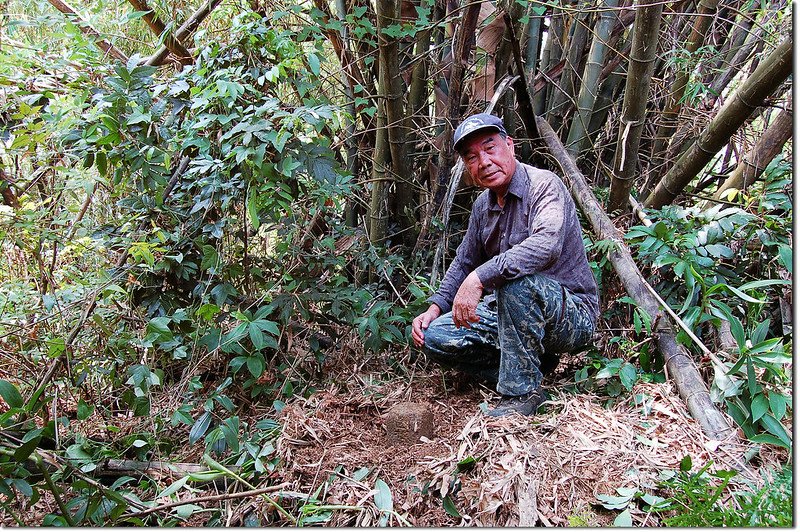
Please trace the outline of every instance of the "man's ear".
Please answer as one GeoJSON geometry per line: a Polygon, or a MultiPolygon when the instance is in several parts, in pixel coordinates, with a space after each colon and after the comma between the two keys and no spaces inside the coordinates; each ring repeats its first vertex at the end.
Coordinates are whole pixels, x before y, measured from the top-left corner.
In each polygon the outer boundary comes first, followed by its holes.
{"type": "Polygon", "coordinates": [[[514,153],[514,146],[513,139],[509,136],[506,137],[506,142],[509,147],[513,156],[514,153]]]}

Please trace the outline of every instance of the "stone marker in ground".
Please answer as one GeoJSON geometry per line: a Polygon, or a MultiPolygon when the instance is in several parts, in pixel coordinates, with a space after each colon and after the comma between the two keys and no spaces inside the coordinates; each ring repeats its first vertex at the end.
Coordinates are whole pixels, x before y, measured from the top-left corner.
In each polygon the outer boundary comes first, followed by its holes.
{"type": "Polygon", "coordinates": [[[420,437],[431,438],[433,434],[433,414],[429,405],[412,402],[402,402],[393,406],[386,414],[386,425],[389,444],[402,443],[410,444],[419,442],[420,437]]]}

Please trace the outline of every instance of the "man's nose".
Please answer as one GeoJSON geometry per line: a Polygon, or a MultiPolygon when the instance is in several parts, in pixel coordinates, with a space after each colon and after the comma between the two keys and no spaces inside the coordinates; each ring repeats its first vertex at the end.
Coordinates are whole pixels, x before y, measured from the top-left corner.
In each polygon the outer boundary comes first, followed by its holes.
{"type": "Polygon", "coordinates": [[[478,155],[479,159],[479,163],[482,168],[491,164],[491,161],[487,154],[481,151],[478,155]]]}

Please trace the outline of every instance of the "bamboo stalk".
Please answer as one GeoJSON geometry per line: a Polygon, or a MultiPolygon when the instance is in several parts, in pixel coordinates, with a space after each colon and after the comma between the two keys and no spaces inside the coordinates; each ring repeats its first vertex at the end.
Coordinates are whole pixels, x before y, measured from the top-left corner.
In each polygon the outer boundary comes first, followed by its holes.
{"type": "MultiPolygon", "coordinates": [[[[652,155],[655,167],[661,167],[665,159],[664,155],[671,140],[678,126],[677,121],[683,102],[682,102],[691,71],[691,66],[685,64],[679,67],[670,89],[664,109],[660,116],[661,123],[656,134],[652,155]]],[[[697,7],[697,12],[694,25],[685,45],[685,51],[690,55],[695,53],[703,43],[706,34],[713,20],[712,15],[716,12],[719,0],[700,0],[697,7]]]]}
{"type": "MultiPolygon", "coordinates": [[[[565,64],[558,86],[554,90],[547,115],[547,121],[560,130],[568,114],[574,107],[578,86],[584,49],[588,41],[590,11],[579,6],[578,11],[573,17],[568,45],[565,51],[565,64]]],[[[579,4],[584,1],[579,0],[579,4]]]]}
{"type": "MultiPolygon", "coordinates": [[[[211,12],[221,3],[221,0],[204,0],[200,6],[178,29],[173,36],[180,41],[185,41],[211,12]]],[[[170,52],[168,47],[165,44],[144,63],[149,66],[154,66],[162,64],[170,52]]]]}
{"type": "Polygon", "coordinates": [[[633,33],[633,40],[626,82],[622,113],[619,130],[609,197],[606,212],[610,213],[619,210],[624,209],[635,177],[640,143],[649,95],[650,84],[655,66],[663,4],[657,0],[643,0],[637,4],[633,33]]]}
{"type": "Polygon", "coordinates": [[[572,120],[567,138],[566,148],[571,155],[576,156],[587,148],[589,137],[589,125],[600,85],[600,76],[608,47],[607,43],[615,23],[614,11],[618,4],[618,0],[605,0],[603,9],[595,26],[594,35],[583,72],[576,105],[576,112],[572,120]]]}
{"type": "Polygon", "coordinates": [[[787,37],[759,66],[753,74],[747,78],[735,94],[731,96],[724,106],[705,129],[661,180],[644,203],[647,208],[659,208],[672,202],[683,189],[718,152],[735,132],[749,117],[754,109],[763,104],[764,99],[777,89],[792,72],[792,37],[787,37]]]}
{"type": "Polygon", "coordinates": [[[415,224],[413,204],[413,189],[410,181],[406,153],[406,134],[407,128],[403,94],[403,80],[400,74],[399,55],[399,43],[397,38],[388,36],[382,31],[400,18],[400,6],[398,0],[383,0],[376,3],[380,70],[381,82],[379,88],[380,94],[385,97],[385,107],[392,175],[395,192],[395,200],[392,204],[391,217],[399,222],[400,229],[403,233],[403,239],[409,246],[413,245],[415,224]]]}
{"type": "MultiPolygon", "coordinates": [[[[757,180],[762,174],[768,165],[782,150],[785,143],[792,137],[793,119],[791,91],[786,94],[788,99],[787,107],[783,109],[765,131],[759,140],[745,156],[736,168],[725,181],[721,184],[713,195],[713,199],[721,199],[730,190],[741,190],[745,189],[757,180]]],[[[707,202],[703,208],[709,208],[714,202],[707,202]]]]}

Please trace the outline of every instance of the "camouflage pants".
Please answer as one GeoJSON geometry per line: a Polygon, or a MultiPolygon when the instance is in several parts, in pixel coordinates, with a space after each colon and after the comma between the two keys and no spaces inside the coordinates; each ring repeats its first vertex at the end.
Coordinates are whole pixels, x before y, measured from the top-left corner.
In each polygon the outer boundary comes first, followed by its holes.
{"type": "Polygon", "coordinates": [[[429,358],[443,365],[467,372],[496,384],[497,391],[504,395],[515,396],[525,394],[539,388],[544,372],[557,366],[560,353],[576,351],[591,341],[595,325],[591,313],[582,306],[577,298],[555,281],[543,275],[535,274],[511,281],[497,290],[496,310],[493,303],[480,302],[476,310],[480,320],[469,328],[455,328],[451,313],[444,314],[432,322],[425,332],[424,351],[429,358]]]}

